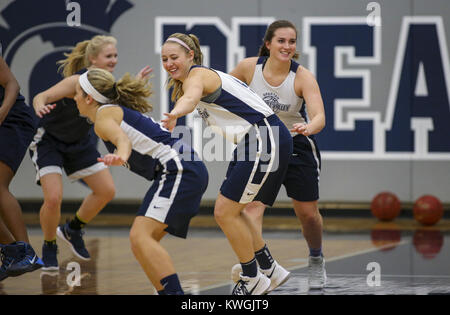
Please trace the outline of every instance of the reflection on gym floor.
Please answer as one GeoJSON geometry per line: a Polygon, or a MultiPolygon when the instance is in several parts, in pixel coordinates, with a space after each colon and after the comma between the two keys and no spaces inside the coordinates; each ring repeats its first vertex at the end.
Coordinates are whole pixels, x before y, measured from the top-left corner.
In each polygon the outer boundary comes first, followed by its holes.
{"type": "MultiPolygon", "coordinates": [[[[273,295],[291,295],[322,294],[326,295],[371,294],[450,294],[450,244],[449,221],[443,220],[433,227],[425,228],[411,222],[403,221],[379,224],[376,219],[345,219],[331,220],[325,228],[323,245],[326,262],[327,284],[323,290],[309,290],[307,284],[307,246],[300,232],[292,229],[266,229],[264,235],[275,259],[292,273],[291,278],[282,286],[269,294],[273,295]]],[[[128,237],[129,227],[91,227],[86,228],[85,240],[92,257],[91,262],[77,260],[63,243],[59,244],[59,271],[47,272],[39,270],[0,282],[0,294],[17,295],[60,294],[139,294],[157,294],[131,252],[128,237]],[[81,280],[76,283],[74,275],[78,271],[81,280]]],[[[233,285],[230,278],[230,269],[237,261],[223,233],[217,227],[203,228],[193,227],[186,240],[169,236],[161,241],[172,256],[183,287],[186,293],[196,295],[229,295],[233,285]]],[[[34,227],[29,230],[32,245],[40,255],[42,237],[40,228],[34,227]]]]}

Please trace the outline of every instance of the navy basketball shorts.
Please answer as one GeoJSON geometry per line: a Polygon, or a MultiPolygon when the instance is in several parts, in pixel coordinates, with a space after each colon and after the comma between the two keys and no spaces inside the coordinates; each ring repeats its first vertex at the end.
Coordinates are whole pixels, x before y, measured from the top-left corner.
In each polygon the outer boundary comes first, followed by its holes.
{"type": "Polygon", "coordinates": [[[272,115],[255,124],[237,146],[233,154],[233,159],[230,163],[226,174],[226,178],[222,184],[220,191],[222,195],[232,200],[242,204],[246,204],[253,201],[259,201],[272,207],[281,186],[287,170],[289,159],[292,153],[292,138],[288,130],[276,115],[272,115]]]}
{"type": "Polygon", "coordinates": [[[208,185],[208,174],[207,169],[203,162],[199,161],[185,161],[178,157],[170,160],[166,164],[161,164],[162,170],[156,173],[154,181],[152,185],[146,194],[143,202],[136,216],[143,216],[152,218],[169,226],[164,230],[175,236],[182,238],[186,238],[191,218],[198,214],[201,199],[208,185]]]}
{"type": "Polygon", "coordinates": [[[293,139],[293,153],[290,159],[288,170],[283,183],[286,189],[288,197],[289,197],[298,201],[315,201],[319,199],[319,182],[321,166],[321,159],[320,152],[314,137],[308,137],[301,135],[296,135],[293,139]]]}
{"type": "Polygon", "coordinates": [[[36,169],[36,182],[40,185],[40,178],[48,174],[56,173],[62,175],[63,168],[70,180],[75,181],[94,174],[108,167],[102,162],[98,162],[97,158],[101,156],[97,149],[97,141],[94,134],[90,133],[85,137],[79,141],[74,143],[68,144],[62,142],[45,132],[44,126],[38,129],[30,146],[30,155],[36,169]]]}
{"type": "Polygon", "coordinates": [[[13,106],[4,120],[0,125],[0,160],[8,166],[15,173],[16,173],[23,159],[36,131],[35,127],[36,123],[33,117],[32,110],[29,106],[22,101],[18,100],[13,106]]]}

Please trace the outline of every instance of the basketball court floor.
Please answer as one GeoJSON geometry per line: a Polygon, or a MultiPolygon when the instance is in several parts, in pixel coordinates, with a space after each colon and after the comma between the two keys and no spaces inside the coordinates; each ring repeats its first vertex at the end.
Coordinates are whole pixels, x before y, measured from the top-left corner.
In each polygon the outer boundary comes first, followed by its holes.
{"type": "MultiPolygon", "coordinates": [[[[323,243],[328,281],[324,290],[309,290],[307,284],[307,248],[305,240],[297,228],[296,218],[266,217],[264,225],[265,229],[264,236],[275,259],[292,273],[291,279],[269,295],[413,295],[450,294],[450,220],[444,219],[434,226],[425,228],[410,219],[400,219],[387,223],[381,223],[373,218],[324,218],[324,238],[323,243]]],[[[44,272],[40,270],[0,282],[0,294],[11,295],[60,295],[71,294],[94,295],[149,295],[157,294],[131,252],[128,235],[132,217],[119,219],[115,216],[99,215],[86,230],[85,241],[92,257],[91,261],[84,262],[74,257],[66,245],[59,241],[59,272],[44,272]],[[76,285],[74,274],[79,271],[81,281],[76,285]]],[[[199,216],[192,221],[192,226],[186,240],[168,235],[161,241],[172,257],[186,294],[196,295],[230,295],[233,285],[230,279],[230,269],[237,261],[226,239],[211,217],[199,216]]],[[[38,226],[32,225],[29,229],[30,240],[37,253],[41,255],[42,233],[38,226]]]]}

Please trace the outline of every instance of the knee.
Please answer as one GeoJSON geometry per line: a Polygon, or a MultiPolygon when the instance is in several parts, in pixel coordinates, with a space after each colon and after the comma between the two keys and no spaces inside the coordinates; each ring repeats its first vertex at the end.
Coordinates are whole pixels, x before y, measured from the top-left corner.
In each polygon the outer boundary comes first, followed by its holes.
{"type": "Polygon", "coordinates": [[[109,202],[114,199],[116,192],[116,191],[115,187],[113,183],[109,183],[107,184],[106,184],[99,189],[96,189],[93,193],[102,198],[105,202],[109,202]]]}
{"type": "Polygon", "coordinates": [[[141,241],[141,237],[140,233],[138,233],[137,229],[131,228],[129,235],[129,238],[132,252],[136,255],[140,247],[141,241]]]}
{"type": "Polygon", "coordinates": [[[322,220],[322,217],[320,213],[317,209],[313,209],[315,210],[306,210],[296,211],[297,216],[300,220],[303,226],[304,225],[312,225],[321,224],[322,220]]]}
{"type": "Polygon", "coordinates": [[[44,199],[45,210],[46,209],[52,211],[59,211],[61,206],[62,200],[62,194],[54,193],[55,194],[50,194],[50,196],[44,199]]]}
{"type": "Polygon", "coordinates": [[[251,218],[255,219],[256,220],[261,220],[264,214],[265,209],[265,205],[262,203],[258,201],[257,201],[247,204],[244,210],[246,215],[247,215],[251,218]]]}
{"type": "Polygon", "coordinates": [[[218,207],[216,206],[214,210],[214,217],[216,222],[220,225],[226,222],[229,217],[229,215],[224,207],[218,207]]]}

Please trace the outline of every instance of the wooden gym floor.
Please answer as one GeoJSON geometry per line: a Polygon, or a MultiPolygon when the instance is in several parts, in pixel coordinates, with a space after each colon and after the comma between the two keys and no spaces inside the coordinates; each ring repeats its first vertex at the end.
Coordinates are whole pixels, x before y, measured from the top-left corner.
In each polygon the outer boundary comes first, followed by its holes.
{"type": "MultiPolygon", "coordinates": [[[[424,228],[411,219],[397,218],[394,222],[382,223],[373,218],[324,218],[324,238],[323,243],[328,279],[326,287],[322,290],[309,291],[307,287],[307,247],[296,218],[292,216],[275,217],[267,216],[264,223],[264,237],[275,259],[292,273],[291,279],[270,295],[295,295],[318,294],[333,295],[364,294],[450,294],[450,220],[444,219],[433,227],[424,228]],[[373,263],[379,268],[381,277],[379,283],[375,282],[373,263]]],[[[109,295],[145,295],[157,294],[131,252],[128,237],[129,227],[135,216],[101,214],[86,228],[85,241],[92,257],[91,261],[83,262],[74,257],[66,245],[58,241],[60,272],[44,272],[40,270],[0,282],[0,294],[15,295],[54,295],[75,294],[90,295],[94,294],[109,295]],[[79,262],[81,274],[81,286],[69,286],[72,274],[71,262],[79,262]]],[[[201,215],[193,219],[187,240],[167,236],[161,241],[172,257],[185,293],[197,295],[228,295],[231,291],[230,269],[237,261],[226,239],[211,216],[201,215]]],[[[25,216],[32,245],[40,257],[42,242],[42,233],[38,225],[38,214],[26,214],[25,216]]],[[[63,215],[62,222],[70,215],[63,215]]]]}

